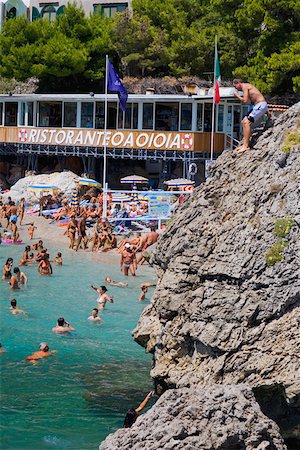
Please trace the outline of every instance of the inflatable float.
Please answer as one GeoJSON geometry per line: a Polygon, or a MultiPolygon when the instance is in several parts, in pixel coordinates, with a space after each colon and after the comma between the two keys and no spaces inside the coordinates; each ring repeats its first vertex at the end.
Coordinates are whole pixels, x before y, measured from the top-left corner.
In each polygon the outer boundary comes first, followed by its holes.
{"type": "Polygon", "coordinates": [[[21,244],[22,242],[23,241],[19,239],[14,243],[12,239],[3,239],[2,238],[1,243],[5,245],[17,244],[21,244]]]}

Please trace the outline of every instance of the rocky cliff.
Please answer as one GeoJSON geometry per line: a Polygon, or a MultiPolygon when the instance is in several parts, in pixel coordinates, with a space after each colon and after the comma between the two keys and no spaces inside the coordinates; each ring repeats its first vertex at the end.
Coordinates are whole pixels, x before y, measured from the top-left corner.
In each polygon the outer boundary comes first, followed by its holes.
{"type": "MultiPolygon", "coordinates": [[[[172,410],[177,397],[190,395],[188,404],[201,392],[219,392],[220,386],[226,391],[229,385],[245,384],[251,388],[263,413],[278,424],[289,448],[294,450],[300,448],[300,340],[299,336],[300,304],[300,104],[296,104],[277,119],[276,123],[260,137],[252,150],[238,157],[230,151],[221,155],[211,170],[211,176],[180,209],[172,222],[160,239],[153,261],[158,273],[159,281],[152,303],[145,310],[134,333],[135,340],[153,353],[154,365],[151,374],[160,393],[172,388],[173,394],[166,392],[155,406],[163,412],[163,406],[172,410]]],[[[194,449],[227,448],[231,450],[255,448],[267,441],[265,448],[285,448],[275,438],[259,436],[257,443],[247,444],[246,432],[238,443],[230,445],[200,444],[208,424],[196,425],[199,444],[189,444],[190,431],[180,439],[180,445],[156,447],[150,443],[146,448],[194,449]]],[[[139,426],[135,424],[131,431],[122,430],[122,439],[118,441],[119,448],[139,448],[125,446],[126,436],[139,436],[139,426]]],[[[148,423],[150,436],[154,437],[153,412],[148,412],[138,425],[148,423]]],[[[240,416],[238,430],[247,419],[247,414],[240,416]]],[[[219,431],[226,429],[220,415],[219,431]]],[[[199,402],[198,414],[203,416],[199,402]]],[[[116,448],[103,445],[100,449],[116,448]]],[[[243,399],[242,391],[236,398],[243,399]]],[[[164,422],[164,413],[159,420],[164,422]]],[[[213,409],[216,405],[216,399],[212,404],[213,409]]]]}

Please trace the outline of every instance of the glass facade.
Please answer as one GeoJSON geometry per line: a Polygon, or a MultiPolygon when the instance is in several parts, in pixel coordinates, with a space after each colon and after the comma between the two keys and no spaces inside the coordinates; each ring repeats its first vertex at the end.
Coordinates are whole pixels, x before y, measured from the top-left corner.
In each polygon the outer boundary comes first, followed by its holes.
{"type": "Polygon", "coordinates": [[[108,102],[107,109],[108,107],[107,114],[107,129],[116,129],[117,127],[117,113],[118,107],[117,102],[108,102]]]}
{"type": "Polygon", "coordinates": [[[7,126],[17,126],[17,121],[18,103],[16,102],[8,102],[6,103],[5,104],[5,114],[4,125],[7,126]]]}
{"type": "Polygon", "coordinates": [[[0,103],[0,125],[3,125],[3,103],[0,103]]]}
{"type": "Polygon", "coordinates": [[[154,121],[153,120],[154,104],[152,103],[143,103],[143,115],[142,128],[145,130],[152,130],[154,121]]]}
{"type": "Polygon", "coordinates": [[[49,127],[61,127],[62,125],[62,102],[38,102],[39,108],[39,121],[38,126],[49,127]]]}
{"type": "Polygon", "coordinates": [[[93,128],[93,121],[94,103],[92,102],[82,102],[81,105],[81,128],[93,128]]]}
{"type": "Polygon", "coordinates": [[[219,104],[218,107],[217,124],[217,131],[219,132],[223,132],[224,130],[224,105],[219,104]]]}
{"type": "Polygon", "coordinates": [[[203,131],[203,105],[202,103],[198,103],[197,106],[197,123],[196,127],[197,131],[203,131]]]}
{"type": "Polygon", "coordinates": [[[118,116],[118,129],[137,129],[138,127],[138,104],[136,103],[127,103],[125,112],[124,114],[122,110],[119,105],[118,116]]]}
{"type": "Polygon", "coordinates": [[[77,103],[73,102],[65,102],[64,105],[64,117],[63,126],[66,127],[76,127],[77,121],[77,103]]]}
{"type": "Polygon", "coordinates": [[[180,129],[184,131],[186,130],[188,131],[192,130],[192,103],[182,103],[181,106],[181,112],[180,129]]]}
{"type": "Polygon", "coordinates": [[[157,102],[155,110],[155,129],[159,131],[159,130],[164,131],[173,131],[178,130],[179,118],[179,103],[173,103],[157,102]]]}
{"type": "Polygon", "coordinates": [[[28,110],[27,123],[28,126],[32,126],[34,125],[33,116],[33,102],[28,102],[27,105],[28,110]]]}
{"type": "Polygon", "coordinates": [[[212,129],[212,104],[210,103],[205,103],[204,106],[204,127],[203,131],[206,132],[210,132],[212,129]]]}
{"type": "Polygon", "coordinates": [[[105,123],[105,107],[104,102],[96,102],[95,122],[95,128],[98,129],[104,129],[105,123]]]}

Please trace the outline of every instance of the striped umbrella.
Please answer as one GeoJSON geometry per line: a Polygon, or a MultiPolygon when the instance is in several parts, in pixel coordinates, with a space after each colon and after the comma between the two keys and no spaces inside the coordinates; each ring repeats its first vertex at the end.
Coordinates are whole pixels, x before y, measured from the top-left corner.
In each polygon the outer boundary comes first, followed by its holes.
{"type": "Polygon", "coordinates": [[[131,200],[131,196],[125,194],[121,194],[122,193],[118,194],[112,194],[112,201],[113,203],[117,203],[130,202],[131,200]]]}
{"type": "Polygon", "coordinates": [[[100,187],[101,185],[100,183],[94,180],[87,178],[78,178],[74,179],[74,182],[78,184],[78,185],[82,185],[94,187],[100,187]]]}
{"type": "Polygon", "coordinates": [[[58,188],[57,186],[42,184],[38,184],[40,185],[29,185],[27,188],[28,191],[37,192],[52,192],[59,189],[58,188]]]}
{"type": "Polygon", "coordinates": [[[75,187],[72,192],[71,201],[71,206],[75,208],[78,208],[79,204],[78,196],[78,192],[77,187],[75,187]]]}

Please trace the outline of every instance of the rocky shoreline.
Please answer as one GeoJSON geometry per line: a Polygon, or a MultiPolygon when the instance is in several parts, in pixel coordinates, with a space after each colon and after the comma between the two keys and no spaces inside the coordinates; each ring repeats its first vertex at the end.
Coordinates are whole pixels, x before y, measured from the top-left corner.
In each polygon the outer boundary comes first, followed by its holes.
{"type": "Polygon", "coordinates": [[[274,125],[259,138],[253,150],[238,158],[229,151],[220,156],[211,170],[211,176],[181,209],[160,239],[152,261],[159,277],[159,282],[151,305],[145,309],[134,332],[134,339],[154,355],[154,365],[151,374],[161,396],[156,405],[135,423],[130,430],[120,430],[106,439],[100,446],[101,450],[138,448],[157,449],[283,449],[296,450],[300,448],[300,341],[299,337],[300,307],[300,147],[287,137],[293,134],[298,140],[300,129],[299,102],[278,118],[274,125]],[[193,407],[193,414],[186,423],[189,407],[193,407]],[[225,411],[222,407],[225,396],[228,402],[225,411]],[[247,428],[251,416],[254,422],[247,428]],[[147,438],[147,446],[140,446],[147,438]],[[223,439],[215,439],[220,433],[223,439]]]}

